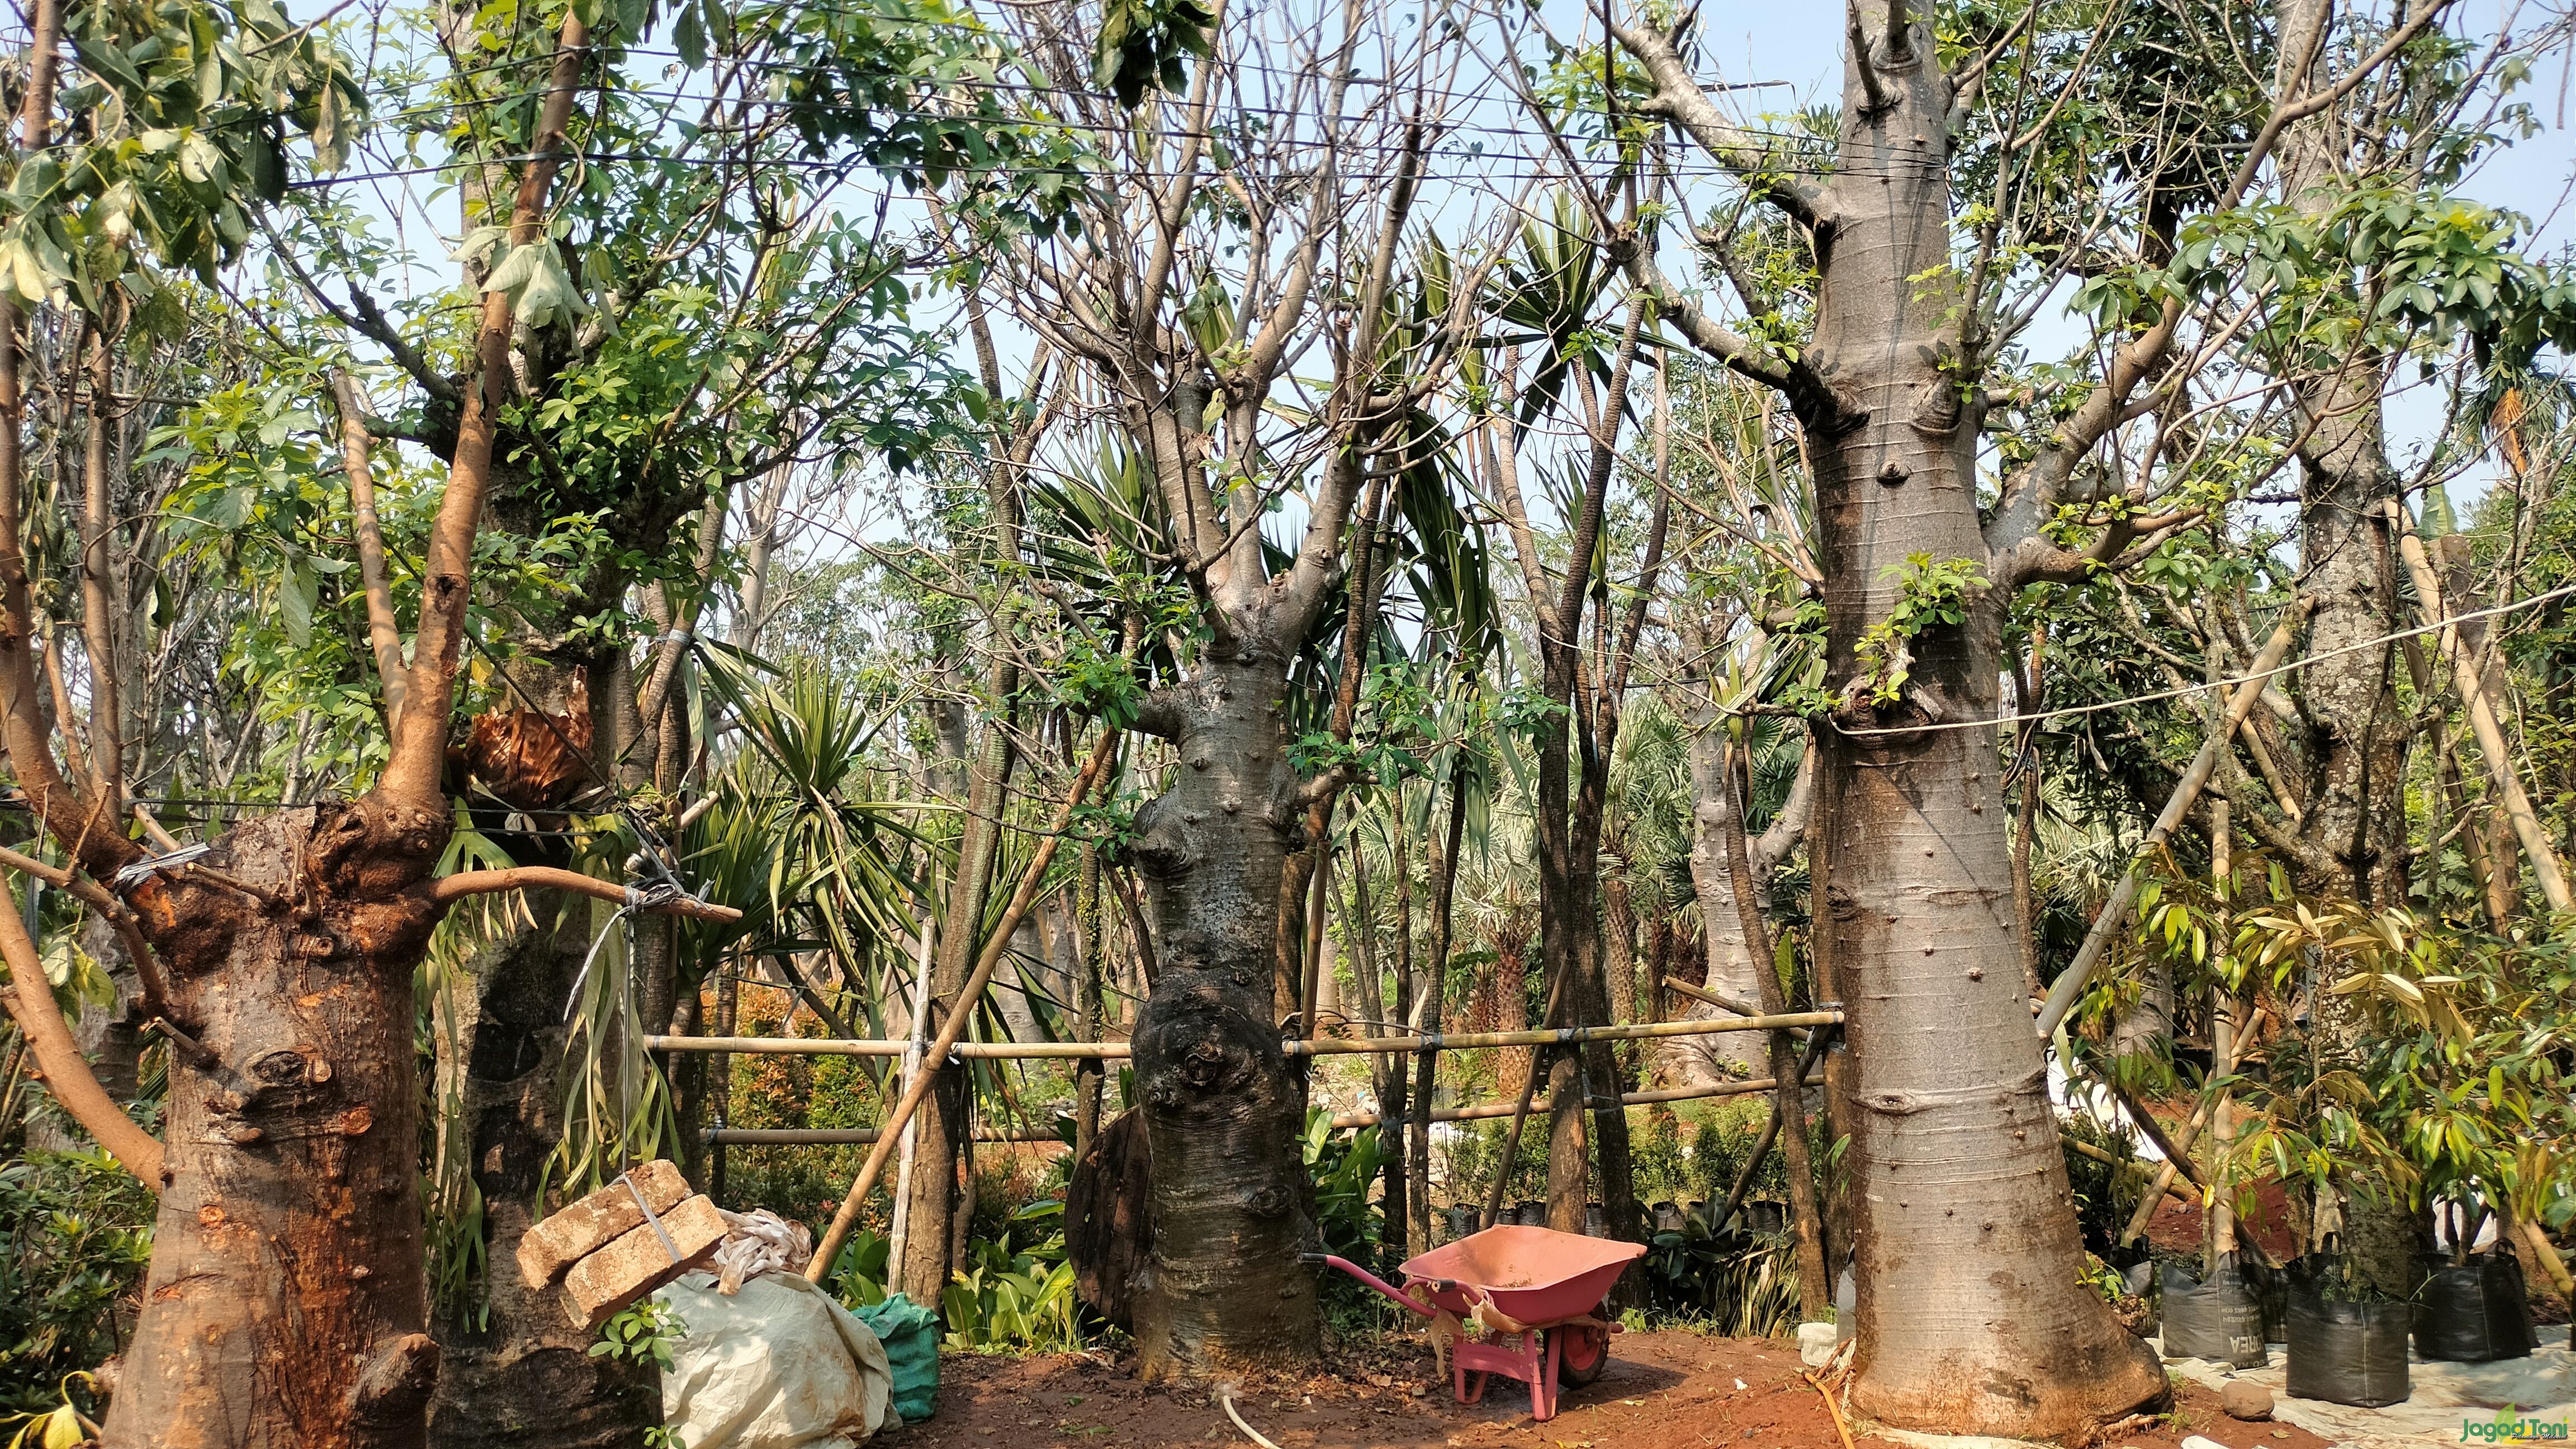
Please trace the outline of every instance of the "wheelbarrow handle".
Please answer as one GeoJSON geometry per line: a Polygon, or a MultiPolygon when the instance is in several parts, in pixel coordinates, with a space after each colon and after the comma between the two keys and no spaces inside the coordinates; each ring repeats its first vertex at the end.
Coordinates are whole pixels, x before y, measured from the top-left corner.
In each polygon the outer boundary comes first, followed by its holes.
{"type": "MultiPolygon", "coordinates": [[[[1426,1317],[1435,1316],[1436,1310],[1430,1305],[1412,1298],[1365,1269],[1339,1256],[1317,1253],[1300,1254],[1301,1263],[1312,1266],[1329,1266],[1340,1270],[1392,1301],[1426,1317]]],[[[1454,1286],[1444,1282],[1434,1285],[1442,1287],[1454,1286]]]]}

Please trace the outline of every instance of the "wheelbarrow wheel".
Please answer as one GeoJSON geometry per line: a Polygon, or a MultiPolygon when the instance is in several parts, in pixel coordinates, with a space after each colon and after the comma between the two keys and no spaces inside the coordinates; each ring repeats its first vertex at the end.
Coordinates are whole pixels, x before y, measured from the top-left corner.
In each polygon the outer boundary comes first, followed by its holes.
{"type": "Polygon", "coordinates": [[[1561,1384],[1574,1387],[1586,1386],[1598,1379],[1606,1368],[1609,1357],[1607,1330],[1599,1326],[1587,1324],[1569,1324],[1548,1331],[1558,1341],[1558,1379],[1561,1384]]]}

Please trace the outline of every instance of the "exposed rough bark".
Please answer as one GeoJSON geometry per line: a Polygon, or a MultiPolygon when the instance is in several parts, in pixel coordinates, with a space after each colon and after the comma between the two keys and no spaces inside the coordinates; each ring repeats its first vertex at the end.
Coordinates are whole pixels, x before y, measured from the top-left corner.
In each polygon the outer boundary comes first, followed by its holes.
{"type": "Polygon", "coordinates": [[[1170,789],[1138,812],[1134,860],[1151,888],[1160,977],[1135,1026],[1133,1061],[1150,1137],[1155,1187],[1155,1241],[1135,1310],[1141,1372],[1150,1379],[1309,1359],[1317,1344],[1316,1280],[1296,1259],[1312,1239],[1311,1192],[1297,1144],[1304,1099],[1282,1053],[1271,1002],[1280,873],[1302,830],[1298,780],[1286,759],[1280,714],[1286,659],[1246,643],[1157,701],[1181,760],[1170,789]]]}
{"type": "Polygon", "coordinates": [[[1131,1109],[1105,1126],[1076,1161],[1065,1194],[1066,1258],[1076,1266],[1076,1286],[1082,1300],[1122,1330],[1132,1328],[1135,1299],[1154,1243],[1152,1162],[1144,1115],[1131,1109]]]}
{"type": "Polygon", "coordinates": [[[207,859],[228,876],[268,895],[259,901],[205,884],[153,889],[144,922],[171,975],[173,1016],[189,1023],[212,1068],[174,1071],[167,1115],[168,1170],[142,1312],[107,1426],[108,1445],[340,1446],[418,1444],[438,1354],[426,1337],[411,974],[438,911],[404,880],[424,876],[450,826],[442,812],[375,802],[281,811],[230,831],[207,859]]]}

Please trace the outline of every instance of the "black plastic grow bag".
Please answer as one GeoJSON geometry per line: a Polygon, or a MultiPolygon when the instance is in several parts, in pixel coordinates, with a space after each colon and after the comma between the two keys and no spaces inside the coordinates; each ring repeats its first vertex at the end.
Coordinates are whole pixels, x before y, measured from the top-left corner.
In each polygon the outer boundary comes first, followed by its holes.
{"type": "Polygon", "coordinates": [[[2260,1308],[2264,1337],[2269,1344],[2286,1342],[2288,1299],[2290,1276],[2287,1270],[2249,1257],[2240,1264],[2244,1281],[2260,1308]]]}
{"type": "Polygon", "coordinates": [[[2183,1265],[2167,1263],[2161,1273],[2161,1317],[2164,1356],[2171,1358],[2199,1358],[2243,1368],[2262,1367],[2268,1360],[2259,1306],[2230,1259],[2204,1282],[2183,1265]]]}
{"type": "Polygon", "coordinates": [[[2416,1351],[2427,1360],[2483,1362],[2529,1356],[2538,1345],[2518,1262],[2509,1253],[2474,1255],[2466,1265],[2453,1265],[2446,1256],[2419,1259],[2425,1278],[2417,1293],[2413,1329],[2416,1351]]]}
{"type": "Polygon", "coordinates": [[[2322,1297],[2315,1273],[2294,1274],[2288,1302],[2286,1391],[2292,1396],[2365,1407],[2379,1407],[2404,1401],[2411,1395],[2408,1344],[2414,1309],[2406,1302],[2357,1302],[2322,1297]]]}

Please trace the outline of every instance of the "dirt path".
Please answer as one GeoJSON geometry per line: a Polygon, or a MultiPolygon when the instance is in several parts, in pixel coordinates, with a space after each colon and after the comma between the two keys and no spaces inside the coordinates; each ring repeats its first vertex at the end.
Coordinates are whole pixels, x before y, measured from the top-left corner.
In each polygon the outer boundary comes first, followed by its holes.
{"type": "MultiPolygon", "coordinates": [[[[1340,1356],[1335,1375],[1246,1385],[1236,1405],[1252,1427],[1285,1449],[1701,1449],[1740,1444],[1755,1449],[1840,1449],[1821,1394],[1802,1380],[1794,1346],[1776,1341],[1711,1338],[1680,1331],[1621,1335],[1613,1341],[1613,1363],[1595,1385],[1566,1392],[1562,1412],[1544,1425],[1530,1420],[1525,1390],[1497,1382],[1480,1406],[1459,1406],[1444,1386],[1427,1393],[1434,1367],[1419,1338],[1395,1338],[1340,1356]]],[[[981,1449],[1039,1444],[1125,1446],[1250,1445],[1207,1396],[1146,1388],[1105,1356],[997,1357],[945,1356],[939,1412],[933,1422],[880,1436],[887,1449],[981,1449]]],[[[2185,1434],[2201,1434],[2233,1449],[2319,1449],[2326,1442],[2290,1426],[2229,1421],[2207,1391],[2187,1385],[2179,1404],[2179,1421],[2134,1428],[2102,1442],[2137,1449],[2174,1449],[2185,1434]]],[[[1853,1425],[1855,1439],[1870,1439],[1865,1425],[1853,1425]]]]}

